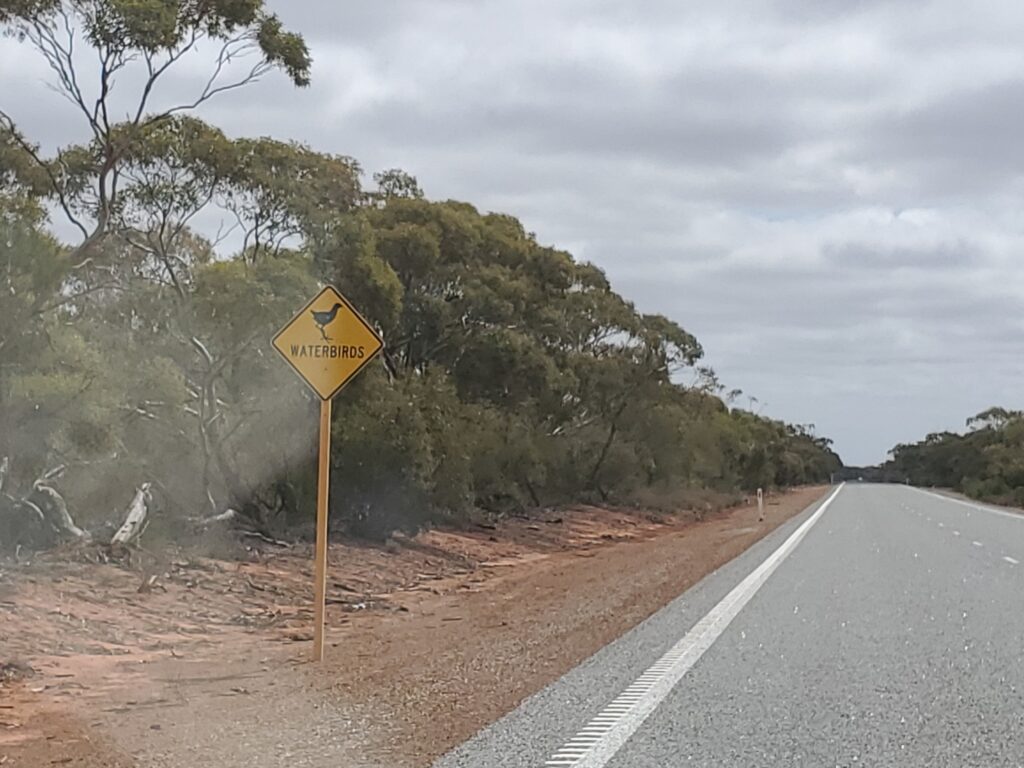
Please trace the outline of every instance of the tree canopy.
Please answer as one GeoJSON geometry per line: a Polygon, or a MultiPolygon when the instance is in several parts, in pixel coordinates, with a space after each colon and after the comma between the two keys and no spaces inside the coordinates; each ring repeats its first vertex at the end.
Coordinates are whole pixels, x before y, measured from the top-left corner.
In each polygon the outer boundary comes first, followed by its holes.
{"type": "Polygon", "coordinates": [[[945,432],[930,434],[917,443],[896,445],[890,452],[890,459],[883,467],[888,473],[906,478],[911,484],[952,488],[979,499],[1024,506],[1024,412],[993,407],[967,419],[965,433],[945,432]]]}
{"type": "Polygon", "coordinates": [[[10,111],[0,112],[0,459],[7,458],[0,484],[9,504],[40,477],[56,473],[73,512],[87,522],[107,520],[143,482],[152,483],[165,522],[233,510],[264,531],[309,526],[313,484],[315,403],[268,347],[272,334],[322,283],[334,283],[382,333],[385,354],[340,397],[334,416],[334,520],[353,533],[377,537],[435,522],[582,501],[629,503],[698,488],[728,493],[826,480],[841,462],[811,427],[788,425],[728,405],[695,337],[670,318],[644,313],[613,289],[603,271],[537,239],[517,219],[457,201],[428,200],[417,179],[397,168],[376,173],[368,189],[357,161],[274,138],[231,138],[191,113],[200,103],[279,69],[298,86],[308,83],[311,62],[305,45],[256,0],[165,2],[161,0],[0,0],[0,22],[43,55],[81,121],[82,140],[47,156],[19,130],[10,111]],[[200,39],[217,40],[222,52],[190,101],[163,103],[162,73],[190,54],[200,39]],[[129,67],[142,67],[137,92],[119,94],[118,105],[132,104],[126,119],[114,119],[114,75],[129,67]],[[80,36],[98,52],[97,72],[80,73],[67,45],[80,36]],[[61,241],[50,217],[70,221],[78,237],[61,241]]]}

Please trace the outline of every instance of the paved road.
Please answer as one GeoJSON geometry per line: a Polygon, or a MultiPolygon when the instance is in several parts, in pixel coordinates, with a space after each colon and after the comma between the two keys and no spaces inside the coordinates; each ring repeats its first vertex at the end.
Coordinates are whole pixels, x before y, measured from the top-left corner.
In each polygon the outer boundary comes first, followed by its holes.
{"type": "Polygon", "coordinates": [[[573,766],[577,768],[659,768],[685,766],[1024,766],[1024,519],[905,487],[847,484],[822,509],[819,503],[692,588],[664,609],[440,761],[437,768],[573,766]]]}

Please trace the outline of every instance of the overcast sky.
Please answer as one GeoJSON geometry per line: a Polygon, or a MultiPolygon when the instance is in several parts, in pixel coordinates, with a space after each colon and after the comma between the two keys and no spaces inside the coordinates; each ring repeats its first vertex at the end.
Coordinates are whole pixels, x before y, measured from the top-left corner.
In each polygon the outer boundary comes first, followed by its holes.
{"type": "MultiPolygon", "coordinates": [[[[993,404],[1024,408],[1024,3],[807,0],[624,3],[607,0],[421,0],[359,2],[271,2],[287,25],[305,35],[315,59],[313,87],[296,92],[279,76],[215,102],[203,115],[234,135],[273,135],[356,157],[368,171],[397,166],[416,174],[430,198],[457,198],[520,217],[541,242],[560,246],[606,270],[616,288],[646,312],[663,312],[697,335],[724,383],[757,398],[764,413],[816,427],[834,440],[846,463],[877,463],[895,442],[917,440],[929,431],[962,427],[965,418],[993,404]]],[[[0,40],[0,101],[32,136],[57,141],[72,123],[66,105],[39,86],[48,77],[26,47],[0,40]]]]}

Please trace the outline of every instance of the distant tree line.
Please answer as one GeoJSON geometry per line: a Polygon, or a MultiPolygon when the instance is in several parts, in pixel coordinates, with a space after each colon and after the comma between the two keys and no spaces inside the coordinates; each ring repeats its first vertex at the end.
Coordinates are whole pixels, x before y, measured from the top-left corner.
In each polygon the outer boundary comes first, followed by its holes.
{"type": "Polygon", "coordinates": [[[833,475],[834,482],[851,481],[861,481],[875,483],[904,483],[908,480],[905,475],[901,474],[888,464],[877,465],[857,466],[845,465],[833,475]]]}
{"type": "Polygon", "coordinates": [[[305,44],[254,0],[223,2],[0,0],[0,24],[43,55],[83,128],[83,142],[45,154],[0,105],[0,517],[32,516],[61,532],[59,506],[88,527],[110,519],[144,488],[160,508],[153,525],[209,519],[229,511],[265,533],[309,526],[314,484],[315,401],[269,349],[268,338],[324,282],[334,283],[374,323],[386,341],[384,356],[338,398],[333,425],[333,520],[350,533],[378,537],[435,522],[578,501],[623,502],[667,498],[680,489],[739,491],[825,481],[841,462],[811,426],[790,425],[730,406],[695,337],[664,316],[645,314],[613,290],[602,271],[538,240],[512,216],[480,212],[467,203],[427,200],[414,177],[396,169],[376,174],[368,188],[356,160],[273,139],[232,138],[192,115],[197,106],[278,69],[300,87],[308,82],[311,64],[305,44]],[[202,43],[222,51],[191,94],[160,91],[166,74],[202,43]],[[73,47],[84,42],[95,50],[95,71],[83,72],[73,47]]]}
{"type": "Polygon", "coordinates": [[[1024,412],[994,407],[966,419],[966,433],[944,432],[930,434],[917,443],[896,445],[890,453],[890,460],[880,468],[898,478],[905,478],[914,485],[950,488],[981,500],[1024,506],[1024,412]]]}

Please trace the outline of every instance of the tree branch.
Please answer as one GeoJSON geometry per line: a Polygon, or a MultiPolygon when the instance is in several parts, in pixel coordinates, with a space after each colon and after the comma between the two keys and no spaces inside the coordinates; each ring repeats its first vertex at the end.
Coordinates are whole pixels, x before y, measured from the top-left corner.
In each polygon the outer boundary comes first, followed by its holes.
{"type": "Polygon", "coordinates": [[[192,102],[173,107],[152,118],[147,123],[165,118],[179,112],[192,110],[219,94],[240,88],[258,81],[274,67],[271,63],[263,59],[252,66],[246,75],[237,81],[221,85],[215,85],[225,68],[236,59],[245,57],[258,50],[258,45],[250,33],[226,41],[218,55],[217,64],[200,95],[192,102]]]}
{"type": "Polygon", "coordinates": [[[90,237],[88,230],[72,212],[71,208],[63,189],[49,163],[44,162],[37,152],[36,148],[23,138],[17,129],[13,120],[7,113],[0,109],[0,123],[18,145],[47,176],[54,196],[71,224],[77,228],[85,240],[90,237]]]}
{"type": "MultiPolygon", "coordinates": [[[[146,58],[148,76],[137,108],[132,122],[136,125],[140,123],[153,88],[158,79],[187,52],[193,49],[200,36],[198,29],[193,29],[190,40],[180,49],[169,54],[167,60],[159,67],[154,69],[152,56],[147,53],[146,58]]],[[[167,117],[171,113],[166,113],[153,119],[145,121],[147,125],[160,119],[167,117]]]]}
{"type": "Polygon", "coordinates": [[[58,13],[62,21],[67,43],[63,44],[58,37],[58,27],[40,19],[33,20],[26,28],[26,36],[41,54],[57,77],[59,86],[55,90],[63,95],[83,113],[98,141],[102,138],[102,133],[87,104],[78,81],[73,60],[75,35],[70,18],[62,8],[58,13]]]}

